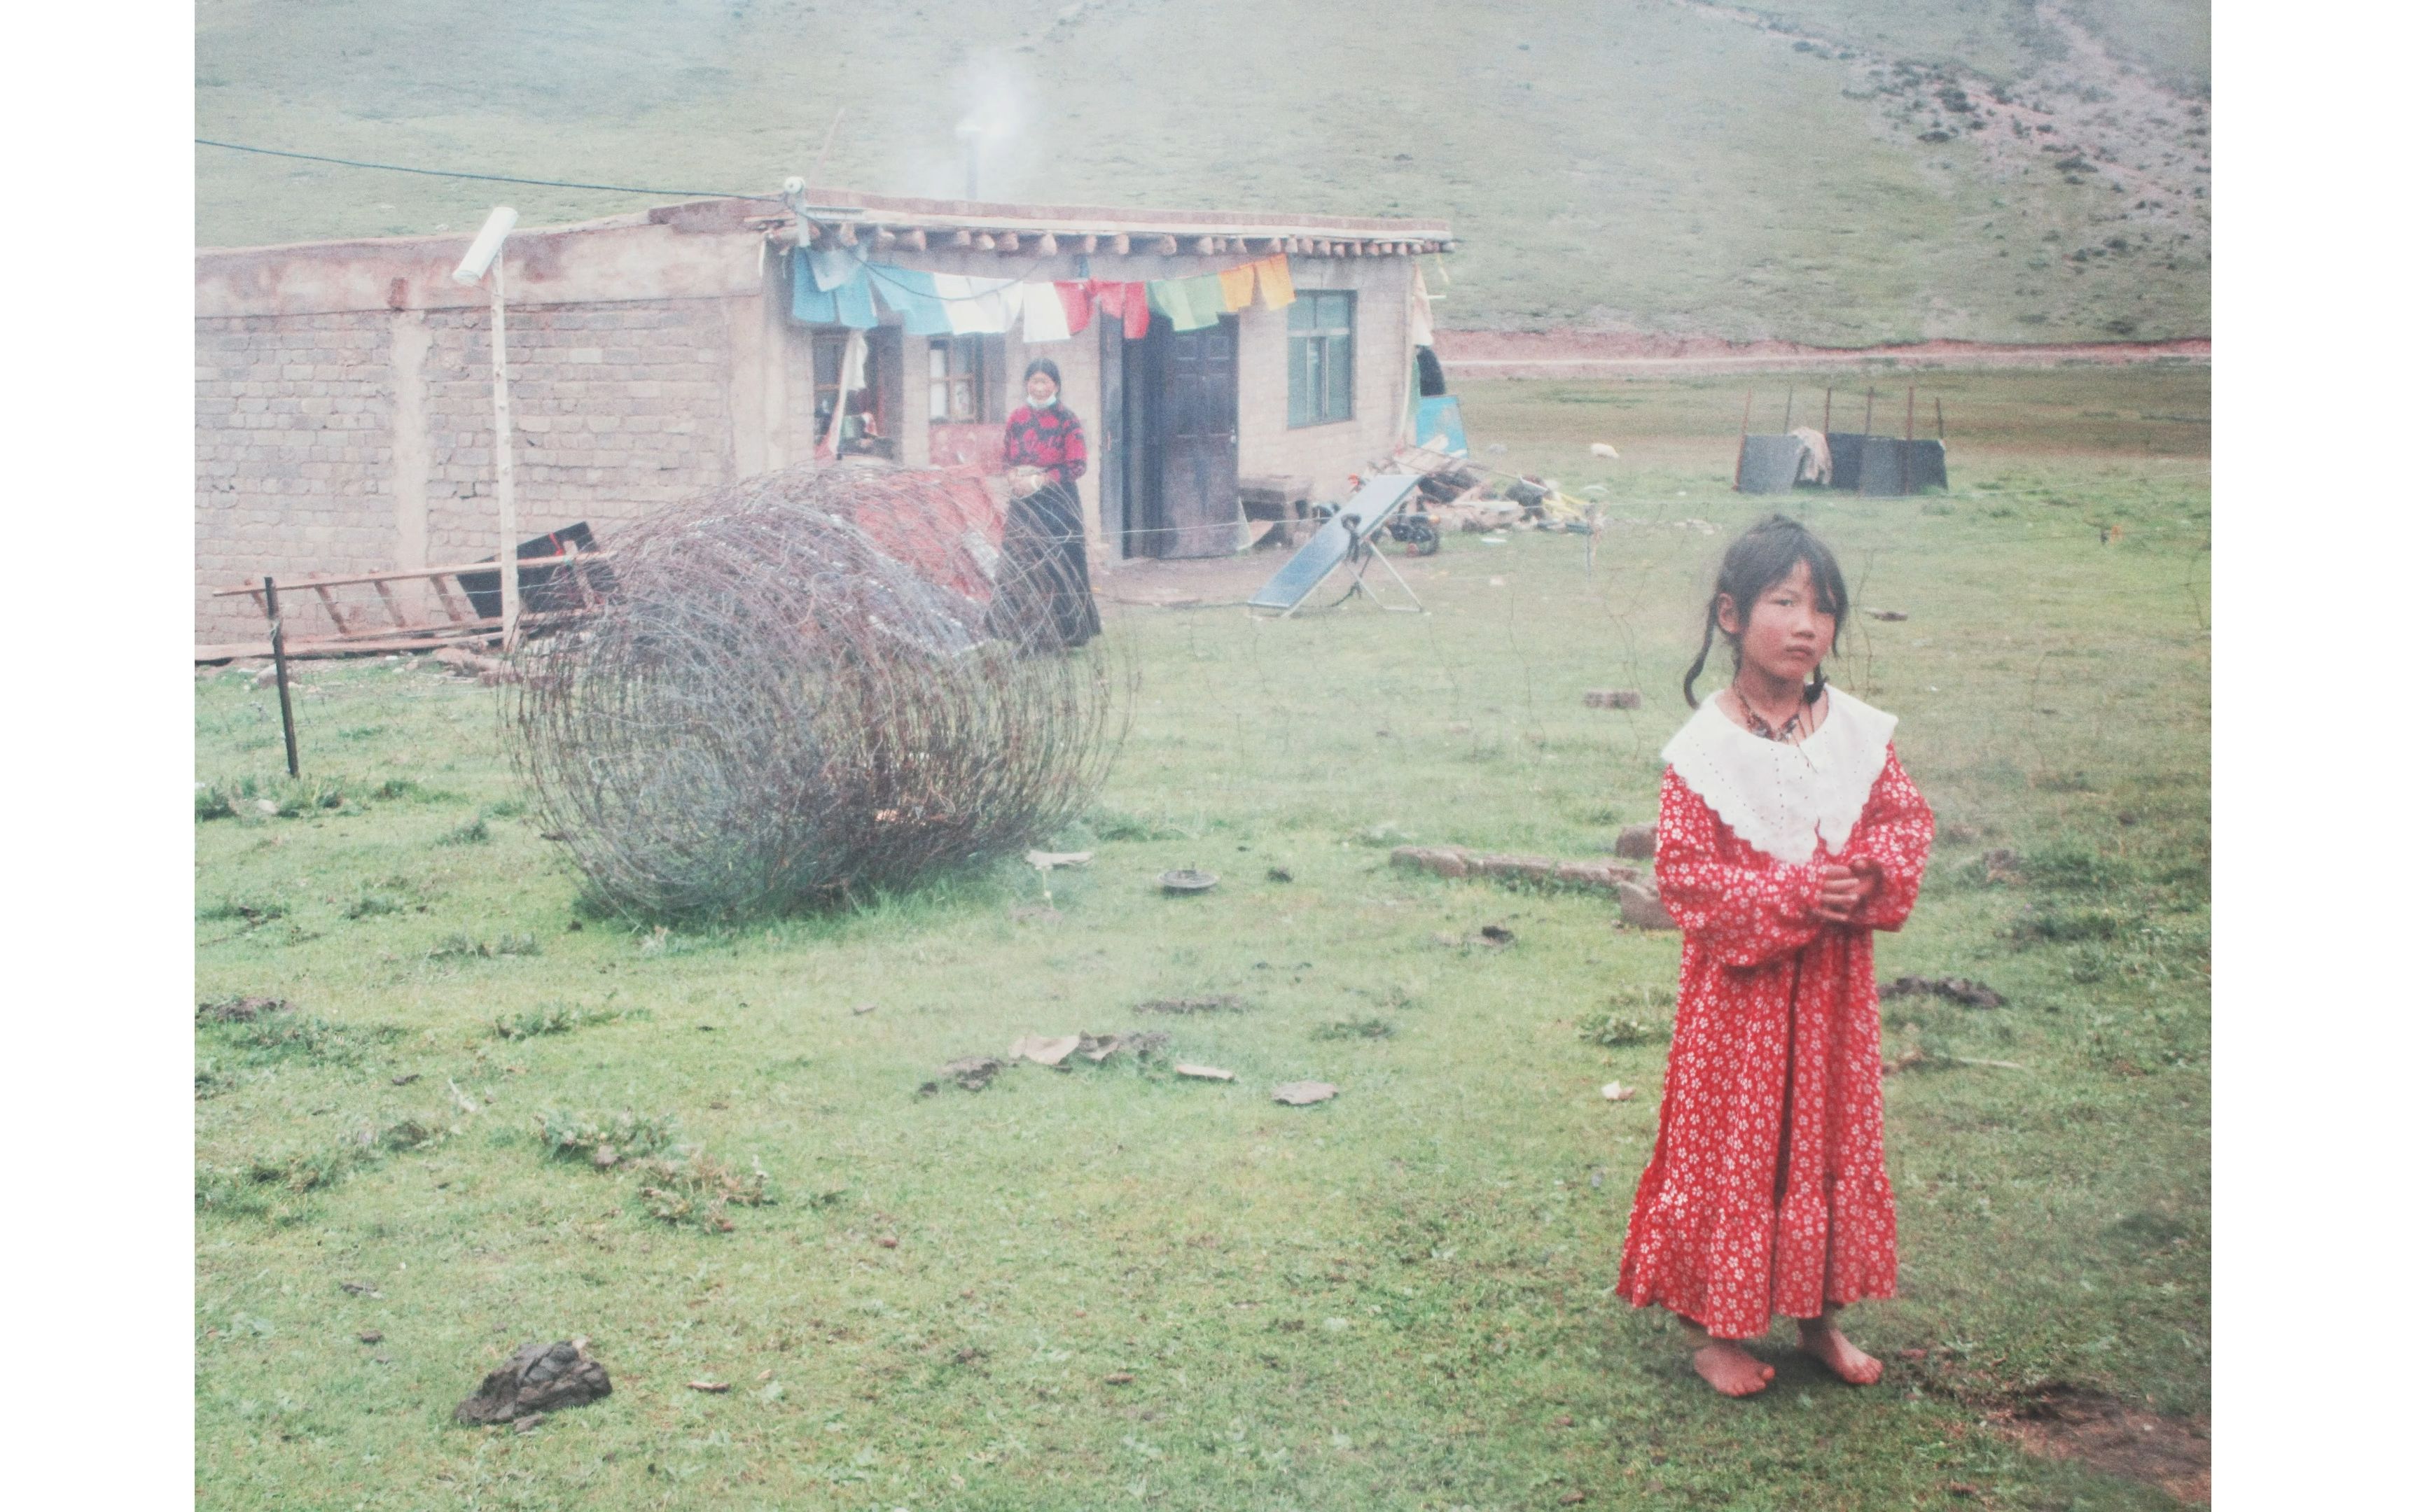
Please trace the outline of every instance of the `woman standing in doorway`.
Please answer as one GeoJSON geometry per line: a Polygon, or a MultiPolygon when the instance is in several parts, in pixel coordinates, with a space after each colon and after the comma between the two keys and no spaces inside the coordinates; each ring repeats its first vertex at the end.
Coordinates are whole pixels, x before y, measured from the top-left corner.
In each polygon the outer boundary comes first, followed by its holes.
{"type": "Polygon", "coordinates": [[[1099,633],[1099,620],[1089,584],[1080,503],[1074,485],[1086,469],[1087,450],[1081,424],[1060,400],[1060,371],[1048,358],[1035,358],[1025,369],[1026,402],[1008,416],[1004,447],[1012,495],[1007,515],[1001,596],[1015,622],[1003,627],[1031,645],[1078,647],[1099,633]]]}

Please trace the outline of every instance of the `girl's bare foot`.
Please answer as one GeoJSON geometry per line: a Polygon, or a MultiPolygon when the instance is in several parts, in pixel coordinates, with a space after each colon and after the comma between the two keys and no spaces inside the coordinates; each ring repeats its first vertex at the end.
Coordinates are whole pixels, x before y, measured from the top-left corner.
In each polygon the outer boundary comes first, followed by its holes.
{"type": "Polygon", "coordinates": [[[1880,1380],[1884,1365],[1851,1343],[1829,1317],[1800,1320],[1800,1347],[1850,1385],[1869,1385],[1880,1380]]]}
{"type": "Polygon", "coordinates": [[[1762,1391],[1775,1375],[1774,1369],[1745,1351],[1738,1343],[1729,1340],[1712,1340],[1695,1351],[1692,1361],[1699,1374],[1716,1390],[1729,1396],[1741,1397],[1762,1391]]]}

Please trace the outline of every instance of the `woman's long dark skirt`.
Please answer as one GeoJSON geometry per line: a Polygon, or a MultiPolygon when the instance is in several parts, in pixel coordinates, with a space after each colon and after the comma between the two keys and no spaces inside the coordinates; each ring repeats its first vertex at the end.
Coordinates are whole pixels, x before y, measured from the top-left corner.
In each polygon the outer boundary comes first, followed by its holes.
{"type": "Polygon", "coordinates": [[[1089,584],[1080,506],[1074,490],[1055,481],[1024,497],[1012,499],[1008,505],[997,596],[994,604],[995,632],[1039,650],[1080,646],[1099,633],[1100,622],[1089,584]]]}

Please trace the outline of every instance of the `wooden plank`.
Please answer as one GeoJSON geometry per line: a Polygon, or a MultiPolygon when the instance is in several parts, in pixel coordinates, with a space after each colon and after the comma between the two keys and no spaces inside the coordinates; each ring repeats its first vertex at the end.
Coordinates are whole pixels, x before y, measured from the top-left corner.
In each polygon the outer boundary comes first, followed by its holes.
{"type": "Polygon", "coordinates": [[[323,582],[309,584],[316,592],[318,598],[340,636],[350,633],[352,628],[329,590],[329,585],[323,582]]]}

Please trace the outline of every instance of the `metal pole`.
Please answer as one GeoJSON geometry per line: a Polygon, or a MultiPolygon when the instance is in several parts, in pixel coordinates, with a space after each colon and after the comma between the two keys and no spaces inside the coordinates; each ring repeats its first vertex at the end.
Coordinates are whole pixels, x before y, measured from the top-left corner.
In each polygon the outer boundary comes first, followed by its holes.
{"type": "Polygon", "coordinates": [[[1825,395],[1823,416],[1823,429],[1826,435],[1830,435],[1832,393],[1832,388],[1828,385],[1825,390],[1825,395]]]}
{"type": "Polygon", "coordinates": [[[517,643],[520,606],[518,561],[518,527],[514,483],[513,438],[508,390],[505,319],[504,259],[501,250],[491,272],[492,378],[496,469],[501,544],[498,558],[502,601],[500,650],[509,653],[517,643]]]}
{"type": "Polygon", "coordinates": [[[279,701],[288,774],[290,778],[299,778],[299,763],[295,728],[291,709],[287,670],[277,589],[272,577],[264,576],[262,580],[269,622],[270,640],[279,701]]]}
{"type": "Polygon", "coordinates": [[[1786,434],[1791,428],[1790,423],[1792,416],[1794,404],[1794,384],[1789,388],[1786,394],[1784,422],[1781,430],[1786,434]]]}
{"type": "Polygon", "coordinates": [[[1912,384],[1907,392],[1906,415],[1904,440],[1912,444],[1915,406],[1915,388],[1912,384]]]}
{"type": "Polygon", "coordinates": [[[1870,435],[1873,408],[1877,392],[1869,386],[1864,424],[1861,434],[1870,435]]]}
{"type": "Polygon", "coordinates": [[[1745,440],[1748,434],[1749,419],[1752,410],[1753,393],[1752,388],[1747,393],[1744,407],[1738,455],[1735,461],[1734,483],[1734,491],[1738,491],[1744,471],[1745,440]]]}
{"type": "Polygon", "coordinates": [[[1942,440],[1946,440],[1946,423],[1943,415],[1942,401],[1936,394],[1936,438],[1942,440]]]}

